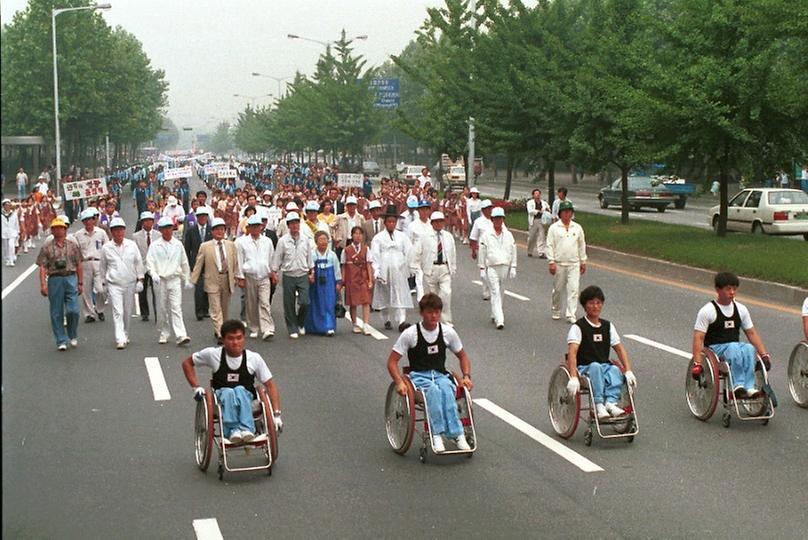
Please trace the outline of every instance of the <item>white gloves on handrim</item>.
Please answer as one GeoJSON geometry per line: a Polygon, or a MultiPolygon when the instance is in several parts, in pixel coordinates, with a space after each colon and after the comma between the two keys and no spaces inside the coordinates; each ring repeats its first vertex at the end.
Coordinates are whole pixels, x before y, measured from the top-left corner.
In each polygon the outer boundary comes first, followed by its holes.
{"type": "Polygon", "coordinates": [[[194,388],[194,399],[197,401],[202,401],[204,398],[206,392],[204,388],[199,386],[194,388]]]}
{"type": "Polygon", "coordinates": [[[567,391],[571,396],[575,396],[579,392],[580,388],[580,380],[576,377],[571,377],[566,387],[567,391]]]}
{"type": "Polygon", "coordinates": [[[634,389],[636,389],[637,385],[637,381],[636,377],[633,373],[633,372],[629,370],[624,373],[625,378],[628,385],[634,389]]]}

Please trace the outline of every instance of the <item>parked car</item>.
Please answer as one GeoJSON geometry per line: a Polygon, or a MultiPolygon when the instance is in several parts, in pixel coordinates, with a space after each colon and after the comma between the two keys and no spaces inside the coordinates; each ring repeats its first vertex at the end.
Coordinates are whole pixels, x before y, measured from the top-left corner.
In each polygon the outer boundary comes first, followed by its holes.
{"type": "Polygon", "coordinates": [[[424,167],[417,165],[402,165],[398,167],[398,179],[405,182],[408,185],[412,185],[416,183],[418,178],[421,176],[421,172],[424,167]]]}
{"type": "MultiPolygon", "coordinates": [[[[676,198],[675,194],[660,182],[648,176],[628,176],[628,203],[630,208],[635,211],[643,207],[655,208],[659,212],[664,212],[669,205],[674,203],[676,198]]],[[[622,195],[622,180],[618,179],[608,186],[600,190],[598,197],[601,208],[605,209],[612,205],[621,207],[622,195]]]]}
{"type": "MultiPolygon", "coordinates": [[[[743,190],[729,200],[727,214],[727,230],[752,232],[758,234],[787,235],[803,235],[804,240],[808,240],[808,193],[795,189],[754,188],[743,190]]],[[[718,226],[720,206],[715,206],[710,209],[709,217],[710,223],[715,230],[718,226]]]]}
{"type": "Polygon", "coordinates": [[[376,161],[362,161],[362,172],[371,176],[381,176],[381,169],[379,165],[376,161]]]}
{"type": "Polygon", "coordinates": [[[449,189],[454,190],[463,189],[466,184],[466,174],[464,166],[456,166],[454,165],[449,167],[447,172],[444,175],[444,185],[449,189]]]}

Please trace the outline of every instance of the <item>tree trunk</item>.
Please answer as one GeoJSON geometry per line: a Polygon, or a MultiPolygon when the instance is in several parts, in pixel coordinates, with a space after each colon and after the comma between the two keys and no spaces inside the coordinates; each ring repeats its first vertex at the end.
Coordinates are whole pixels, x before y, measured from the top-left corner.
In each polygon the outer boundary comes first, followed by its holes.
{"type": "Polygon", "coordinates": [[[630,168],[626,166],[621,166],[621,224],[626,225],[629,223],[629,214],[628,191],[628,175],[630,168]]]}
{"type": "Polygon", "coordinates": [[[514,165],[514,161],[511,154],[508,154],[506,160],[507,158],[506,173],[506,178],[504,195],[504,199],[507,201],[510,197],[511,186],[513,174],[514,165]]]}
{"type": "Polygon", "coordinates": [[[725,237],[727,232],[728,200],[728,177],[725,164],[721,162],[719,176],[720,188],[720,209],[717,233],[718,237],[725,237]]]}
{"type": "Polygon", "coordinates": [[[545,162],[546,162],[548,182],[548,191],[547,196],[548,204],[552,205],[555,195],[555,161],[552,159],[546,159],[545,162]]]}
{"type": "Polygon", "coordinates": [[[570,169],[573,184],[578,184],[577,168],[575,164],[571,164],[570,169]]]}

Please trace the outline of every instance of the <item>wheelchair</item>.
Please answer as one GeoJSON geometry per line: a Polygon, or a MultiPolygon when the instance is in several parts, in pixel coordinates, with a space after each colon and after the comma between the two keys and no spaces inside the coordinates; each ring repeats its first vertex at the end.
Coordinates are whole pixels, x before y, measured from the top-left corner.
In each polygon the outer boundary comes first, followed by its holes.
{"type": "Polygon", "coordinates": [[[266,470],[268,476],[272,475],[272,467],[278,456],[278,443],[273,414],[274,410],[265,388],[261,386],[256,387],[257,398],[252,401],[252,412],[256,427],[256,437],[252,441],[235,444],[223,437],[220,419],[222,415],[221,406],[212,388],[208,386],[203,399],[197,402],[195,416],[195,454],[197,466],[203,471],[207,470],[210,463],[214,442],[218,450],[218,466],[217,470],[219,481],[223,480],[224,472],[238,472],[266,470]],[[234,467],[231,462],[233,453],[238,452],[248,456],[253,449],[259,450],[264,458],[261,464],[252,466],[234,467]]]}
{"type": "MultiPolygon", "coordinates": [[[[579,374],[580,390],[575,396],[570,396],[567,390],[570,375],[565,362],[557,367],[551,375],[548,394],[548,411],[554,431],[563,439],[568,439],[574,435],[583,412],[587,423],[587,428],[584,434],[584,442],[586,446],[591,446],[595,432],[602,439],[624,439],[631,444],[639,431],[639,427],[634,400],[634,390],[624,382],[618,406],[625,410],[625,414],[618,417],[599,419],[595,413],[595,405],[590,389],[590,382],[587,376],[579,374]],[[582,404],[581,396],[588,396],[587,401],[582,404]]],[[[624,365],[614,358],[611,362],[624,372],[624,365]]]]}
{"type": "Polygon", "coordinates": [[[471,450],[447,449],[443,452],[436,452],[433,446],[428,416],[428,407],[422,391],[416,389],[409,376],[410,368],[403,369],[403,379],[407,386],[407,396],[402,396],[397,392],[395,383],[391,383],[387,392],[385,408],[385,424],[389,444],[396,453],[403,455],[408,451],[415,437],[417,424],[423,426],[421,436],[422,442],[419,454],[420,463],[426,463],[428,448],[436,455],[464,455],[470,459],[478,448],[473,417],[472,399],[468,390],[458,382],[459,378],[453,372],[449,374],[456,387],[455,395],[459,419],[471,450]]]}
{"type": "Polygon", "coordinates": [[[789,390],[794,401],[801,407],[808,408],[808,341],[802,341],[795,346],[790,356],[788,368],[788,380],[789,390]]]}
{"type": "Polygon", "coordinates": [[[707,421],[713,416],[720,398],[723,406],[722,423],[725,428],[729,428],[733,414],[739,421],[759,421],[765,426],[773,416],[776,400],[769,384],[767,363],[758,356],[756,360],[755,375],[757,387],[762,390],[758,397],[752,398],[735,398],[733,392],[734,384],[729,364],[720,360],[708,346],[701,351],[702,372],[697,379],[692,376],[694,362],[692,358],[688,365],[686,377],[686,400],[691,413],[700,420],[707,421]]]}

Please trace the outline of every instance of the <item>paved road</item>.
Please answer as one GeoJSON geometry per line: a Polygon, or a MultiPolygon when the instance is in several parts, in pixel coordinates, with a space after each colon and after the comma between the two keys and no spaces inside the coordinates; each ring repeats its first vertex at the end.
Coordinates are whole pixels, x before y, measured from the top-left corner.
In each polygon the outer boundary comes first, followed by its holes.
{"type": "MultiPolygon", "coordinates": [[[[775,359],[773,382],[782,402],[769,426],[735,424],[727,431],[717,416],[705,424],[690,417],[683,398],[684,358],[624,337],[639,379],[638,406],[641,431],[634,443],[596,441],[586,448],[581,431],[562,445],[604,469],[588,473],[480,407],[476,408],[479,450],[473,459],[434,458],[421,466],[414,447],[404,458],[391,452],[384,433],[383,408],[388,379],[383,363],[397,333],[385,331],[386,341],[351,334],[346,320],[335,338],[307,336],[293,343],[281,330],[271,344],[251,340],[249,345],[267,358],[282,392],[285,430],[280,439],[280,456],[271,479],[259,474],[228,475],[219,483],[213,470],[204,475],[195,467],[192,444],[194,403],[179,364],[193,350],[210,345],[210,322],[194,320],[190,296],[183,301],[192,347],[159,346],[153,324],[132,320],[132,345],[124,351],[115,351],[111,321],[80,326],[80,348],[57,354],[48,326],[46,301],[39,296],[36,278],[29,277],[3,299],[3,535],[10,538],[194,538],[193,520],[213,518],[224,537],[331,538],[443,538],[450,537],[561,538],[732,537],[803,538],[808,525],[805,509],[805,484],[808,461],[808,416],[787,397],[783,363],[800,333],[798,317],[778,306],[751,306],[753,318],[775,359]],[[143,360],[158,356],[172,399],[155,402],[143,360]]],[[[550,281],[542,260],[521,258],[518,277],[508,288],[528,301],[505,297],[506,329],[494,330],[467,250],[462,248],[454,298],[457,327],[474,364],[475,398],[486,398],[559,442],[548,421],[546,401],[548,378],[564,354],[567,325],[549,318],[550,281]]],[[[605,314],[621,331],[687,351],[694,317],[706,294],[591,265],[583,283],[604,286],[607,298],[605,314]]],[[[3,275],[4,289],[34,258],[30,255],[3,275]]],[[[281,322],[282,304],[276,299],[272,314],[281,322]]],[[[124,214],[133,223],[133,209],[124,214]]]]}

